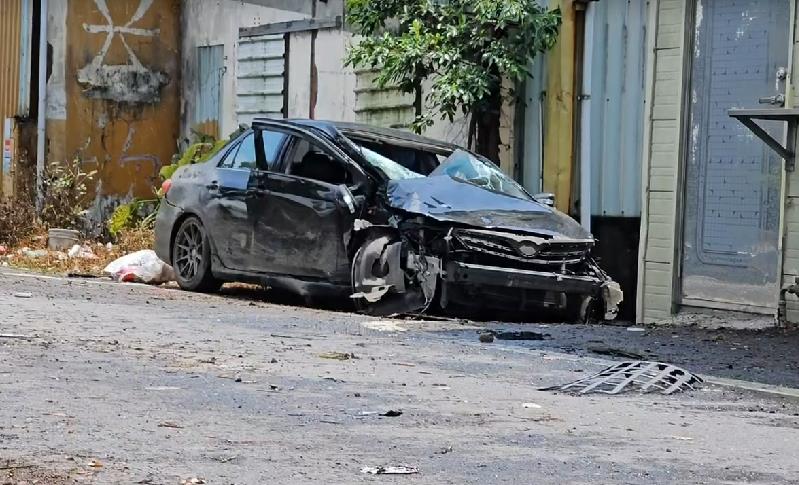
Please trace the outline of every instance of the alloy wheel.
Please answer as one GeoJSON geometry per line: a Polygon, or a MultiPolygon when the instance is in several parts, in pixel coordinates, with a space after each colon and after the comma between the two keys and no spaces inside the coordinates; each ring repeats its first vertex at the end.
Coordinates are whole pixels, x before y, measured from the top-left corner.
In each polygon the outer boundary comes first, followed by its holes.
{"type": "Polygon", "coordinates": [[[175,268],[182,279],[186,281],[190,281],[194,279],[202,269],[203,265],[204,235],[198,223],[193,221],[183,226],[182,230],[178,236],[176,242],[176,249],[175,268]]]}

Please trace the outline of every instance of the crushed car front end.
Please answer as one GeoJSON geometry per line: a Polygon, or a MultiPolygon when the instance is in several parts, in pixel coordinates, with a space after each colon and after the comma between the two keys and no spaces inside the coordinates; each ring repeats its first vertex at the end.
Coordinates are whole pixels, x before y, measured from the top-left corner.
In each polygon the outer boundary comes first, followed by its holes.
{"type": "Polygon", "coordinates": [[[609,278],[589,256],[594,240],[553,240],[531,235],[471,229],[453,229],[448,241],[442,274],[441,305],[446,308],[452,303],[464,307],[490,307],[503,310],[523,312],[547,309],[559,312],[568,311],[571,317],[584,321],[590,318],[615,319],[622,296],[618,285],[609,278]]]}
{"type": "MultiPolygon", "coordinates": [[[[594,244],[594,239],[580,239],[558,238],[528,233],[480,229],[443,223],[424,217],[407,217],[397,224],[408,254],[423,256],[429,263],[425,268],[428,273],[437,274],[436,287],[437,302],[445,311],[450,310],[505,312],[520,315],[540,315],[544,312],[560,315],[579,321],[615,319],[623,297],[619,285],[610,278],[589,255],[594,244]]],[[[413,278],[420,271],[406,267],[404,272],[413,278]]]]}
{"type": "Polygon", "coordinates": [[[608,276],[591,256],[595,238],[573,219],[531,196],[489,162],[463,150],[455,149],[429,174],[416,173],[371,150],[362,150],[365,161],[389,175],[373,214],[382,216],[360,221],[354,232],[370,232],[370,236],[358,239],[366,241],[353,260],[353,298],[374,313],[388,314],[406,311],[425,311],[435,302],[446,311],[464,309],[471,315],[474,311],[511,312],[526,318],[539,317],[545,312],[564,315],[571,321],[611,320],[616,317],[623,296],[619,285],[608,276]]]}

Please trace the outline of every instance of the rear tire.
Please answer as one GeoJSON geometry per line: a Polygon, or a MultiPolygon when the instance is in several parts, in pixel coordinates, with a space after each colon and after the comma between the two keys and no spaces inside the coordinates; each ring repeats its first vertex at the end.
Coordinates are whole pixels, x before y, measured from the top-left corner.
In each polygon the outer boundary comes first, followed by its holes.
{"type": "Polygon", "coordinates": [[[220,289],[222,282],[213,276],[211,268],[211,254],[209,237],[200,220],[195,217],[189,217],[183,221],[176,233],[173,241],[171,250],[173,267],[175,271],[177,283],[184,290],[196,292],[214,292],[220,289]]]}

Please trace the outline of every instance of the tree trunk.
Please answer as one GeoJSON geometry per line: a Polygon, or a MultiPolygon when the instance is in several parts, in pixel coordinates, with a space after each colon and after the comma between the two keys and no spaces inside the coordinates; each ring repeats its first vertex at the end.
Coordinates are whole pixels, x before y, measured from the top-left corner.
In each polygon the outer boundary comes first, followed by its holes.
{"type": "Polygon", "coordinates": [[[500,118],[502,103],[501,92],[497,89],[483,104],[483,108],[474,112],[472,116],[476,133],[476,142],[475,151],[484,156],[498,165],[500,164],[500,147],[501,143],[500,132],[500,118]]]}

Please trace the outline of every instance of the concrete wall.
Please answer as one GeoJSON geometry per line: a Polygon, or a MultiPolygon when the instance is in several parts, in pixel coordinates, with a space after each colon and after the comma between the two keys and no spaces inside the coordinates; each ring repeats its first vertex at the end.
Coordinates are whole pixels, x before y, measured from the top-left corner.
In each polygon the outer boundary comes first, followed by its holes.
{"type": "Polygon", "coordinates": [[[160,167],[171,160],[178,135],[179,85],[179,25],[180,5],[177,0],[119,0],[112,2],[100,2],[96,0],[50,0],[48,15],[48,41],[52,50],[51,74],[47,86],[47,158],[51,165],[72,157],[81,158],[84,170],[98,170],[97,185],[91,188],[97,217],[103,217],[122,199],[153,197],[160,167]]]}
{"type": "Polygon", "coordinates": [[[683,62],[686,16],[686,0],[657,0],[651,11],[650,32],[655,32],[654,43],[650,52],[651,60],[647,75],[647,94],[643,189],[643,209],[639,271],[638,310],[638,320],[649,323],[671,319],[673,311],[673,285],[675,265],[675,236],[677,220],[678,176],[682,119],[685,113],[682,107],[684,77],[683,62]]]}
{"type": "MultiPolygon", "coordinates": [[[[227,0],[183,0],[182,83],[181,134],[183,138],[190,138],[197,85],[197,46],[224,45],[226,71],[223,77],[222,98],[222,117],[219,131],[224,136],[236,129],[235,99],[236,87],[236,52],[239,28],[249,27],[310,17],[309,3],[297,2],[292,7],[279,0],[254,0],[246,2],[227,0]]],[[[287,77],[287,114],[289,118],[309,118],[356,122],[363,120],[357,111],[359,81],[354,69],[343,66],[347,49],[358,38],[343,28],[316,31],[315,52],[312,57],[312,40],[315,35],[310,32],[296,32],[288,34],[287,77]],[[312,84],[314,70],[317,78],[315,97],[312,84]]],[[[514,168],[514,104],[507,104],[502,113],[502,169],[512,175],[514,168]]],[[[469,134],[466,119],[457,119],[452,123],[440,119],[424,134],[431,137],[465,145],[469,134]]],[[[325,3],[317,3],[316,18],[330,18],[344,14],[344,0],[330,0],[325,3]]]]}
{"type": "Polygon", "coordinates": [[[222,82],[220,103],[221,107],[221,120],[219,120],[219,131],[223,137],[237,129],[236,108],[236,52],[238,45],[239,29],[271,23],[300,19],[309,16],[301,12],[279,9],[253,3],[228,0],[182,0],[182,55],[181,60],[183,72],[182,82],[181,123],[181,133],[184,138],[190,137],[195,108],[194,103],[197,86],[197,48],[203,46],[224,45],[224,71],[222,82]]]}
{"type": "MultiPolygon", "coordinates": [[[[783,225],[783,256],[782,285],[792,285],[799,274],[799,173],[794,172],[786,172],[783,225]]],[[[796,108],[799,104],[797,97],[799,90],[799,40],[799,33],[796,28],[799,24],[799,9],[795,1],[794,6],[795,17],[794,21],[792,66],[789,73],[788,91],[786,95],[786,106],[796,108]]],[[[794,323],[799,323],[799,300],[796,296],[788,295],[786,299],[787,321],[794,323]]],[[[794,140],[794,153],[799,149],[799,144],[794,140]]]]}

